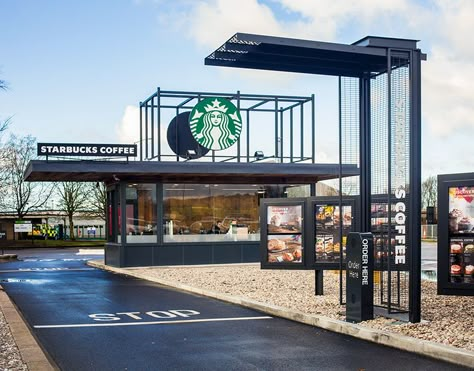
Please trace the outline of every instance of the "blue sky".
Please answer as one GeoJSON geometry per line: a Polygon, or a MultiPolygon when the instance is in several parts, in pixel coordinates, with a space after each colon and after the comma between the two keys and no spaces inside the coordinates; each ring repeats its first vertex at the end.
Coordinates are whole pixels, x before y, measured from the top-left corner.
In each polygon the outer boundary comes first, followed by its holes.
{"type": "Polygon", "coordinates": [[[236,32],[246,32],[333,42],[350,43],[369,34],[374,35],[420,39],[419,47],[428,54],[428,61],[423,63],[423,177],[440,173],[465,172],[474,170],[474,157],[470,153],[474,119],[474,66],[471,62],[474,52],[470,39],[474,33],[474,2],[467,0],[388,0],[384,1],[370,0],[349,1],[345,0],[172,0],[103,0],[99,1],[1,0],[2,28],[0,35],[0,79],[8,81],[9,91],[0,93],[0,118],[13,116],[10,132],[21,135],[31,134],[43,142],[130,142],[138,139],[137,103],[153,93],[158,86],[165,90],[219,91],[295,95],[316,95],[317,151],[321,161],[337,161],[337,133],[332,129],[337,123],[337,84],[334,78],[272,72],[260,72],[204,66],[204,58],[236,32]]]}

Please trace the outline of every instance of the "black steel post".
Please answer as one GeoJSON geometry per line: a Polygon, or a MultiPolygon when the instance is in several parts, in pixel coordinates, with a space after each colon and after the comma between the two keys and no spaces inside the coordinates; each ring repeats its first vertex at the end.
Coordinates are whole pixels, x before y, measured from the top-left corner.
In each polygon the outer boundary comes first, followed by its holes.
{"type": "Polygon", "coordinates": [[[284,149],[283,145],[284,139],[284,130],[283,121],[284,123],[283,111],[284,110],[280,109],[280,138],[279,136],[280,142],[280,154],[279,152],[280,158],[280,162],[283,163],[284,161],[284,149]]]}
{"type": "Polygon", "coordinates": [[[315,96],[313,93],[311,96],[311,105],[312,109],[311,113],[312,117],[312,132],[311,130],[312,136],[312,163],[315,163],[315,96]]]}
{"type": "MultiPolygon", "coordinates": [[[[339,159],[339,170],[338,168],[339,176],[339,211],[340,215],[343,215],[342,208],[342,196],[343,192],[342,185],[342,86],[341,88],[342,80],[340,76],[338,78],[338,129],[339,127],[338,133],[339,153],[338,151],[339,159]]],[[[344,304],[343,295],[343,248],[340,249],[339,270],[339,301],[341,305],[344,304]]],[[[340,219],[339,229],[340,227],[340,246],[343,246],[342,241],[342,218],[338,218],[340,219]]]]}
{"type": "Polygon", "coordinates": [[[149,158],[148,151],[148,100],[145,104],[145,158],[147,159],[149,158]]]}
{"type": "Polygon", "coordinates": [[[159,86],[157,89],[157,145],[158,157],[158,161],[161,161],[161,90],[159,86]]]}
{"type": "Polygon", "coordinates": [[[139,105],[140,109],[140,114],[139,118],[140,124],[140,161],[143,161],[143,133],[142,124],[143,126],[142,119],[142,114],[143,106],[142,108],[142,103],[141,101],[139,105]]]}
{"type": "Polygon", "coordinates": [[[303,160],[304,156],[304,115],[304,111],[303,104],[301,104],[300,107],[300,148],[301,154],[300,159],[303,160]]]}
{"type": "MultiPolygon", "coordinates": [[[[179,154],[180,152],[180,145],[179,134],[178,127],[179,129],[178,122],[177,120],[175,127],[176,148],[176,161],[179,162],[180,160],[179,154]]],[[[179,113],[179,106],[177,106],[176,109],[176,117],[178,117],[179,113]]]]}
{"type": "Polygon", "coordinates": [[[410,179],[409,192],[410,196],[408,201],[411,219],[410,226],[408,231],[409,251],[410,280],[409,291],[410,300],[409,303],[409,320],[414,323],[420,322],[421,318],[421,53],[418,49],[410,52],[410,179]]]}
{"type": "Polygon", "coordinates": [[[246,113],[246,138],[247,156],[247,162],[250,162],[250,122],[250,110],[247,110],[246,113]]]}
{"type": "Polygon", "coordinates": [[[119,256],[120,256],[119,261],[120,267],[125,266],[125,247],[127,235],[126,234],[127,229],[126,226],[126,183],[122,181],[116,186],[120,189],[119,195],[120,197],[120,209],[121,207],[120,220],[121,226],[120,230],[121,242],[119,247],[120,251],[119,256]]]}
{"type": "Polygon", "coordinates": [[[359,105],[360,115],[359,119],[360,135],[360,149],[360,209],[360,232],[371,232],[371,217],[370,213],[371,203],[371,132],[370,109],[370,76],[364,76],[359,79],[359,105]]]}
{"type": "MultiPolygon", "coordinates": [[[[392,52],[389,47],[387,50],[387,123],[388,127],[387,140],[388,144],[387,163],[387,201],[388,223],[388,229],[387,238],[388,244],[387,251],[388,249],[387,260],[387,309],[388,313],[391,313],[392,307],[392,297],[391,252],[392,248],[391,239],[392,217],[391,219],[392,193],[392,59],[392,52]]],[[[383,269],[382,271],[382,277],[383,275],[383,269]]],[[[381,291],[383,294],[383,289],[381,291]]]]}
{"type": "Polygon", "coordinates": [[[274,145],[275,145],[274,155],[275,159],[279,157],[278,151],[279,153],[278,142],[278,99],[276,96],[275,101],[274,111],[275,115],[275,136],[274,134],[275,141],[274,145]]]}
{"type": "Polygon", "coordinates": [[[151,158],[154,158],[154,150],[155,146],[154,139],[154,101],[155,97],[152,97],[151,102],[151,119],[150,117],[151,123],[150,127],[151,133],[151,158]]]}
{"type": "Polygon", "coordinates": [[[322,295],[324,294],[323,283],[323,275],[324,271],[322,270],[315,270],[315,295],[322,295]]]}
{"type": "Polygon", "coordinates": [[[291,108],[290,111],[290,161],[292,164],[293,160],[293,139],[294,141],[293,134],[293,108],[291,108]]]}
{"type": "MultiPolygon", "coordinates": [[[[237,141],[237,162],[241,162],[241,147],[240,136],[239,139],[237,141]]],[[[237,108],[238,112],[240,112],[240,108],[241,104],[240,99],[240,91],[237,91],[237,108]]]]}

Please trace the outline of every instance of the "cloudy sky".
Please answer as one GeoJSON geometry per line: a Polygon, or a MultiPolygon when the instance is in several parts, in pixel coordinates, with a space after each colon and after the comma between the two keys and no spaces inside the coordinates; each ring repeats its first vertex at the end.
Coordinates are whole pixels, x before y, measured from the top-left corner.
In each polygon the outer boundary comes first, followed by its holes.
{"type": "Polygon", "coordinates": [[[429,56],[422,66],[423,156],[423,178],[441,173],[474,171],[474,158],[471,154],[474,125],[474,48],[470,39],[474,33],[474,0],[242,0],[85,0],[81,1],[37,0],[0,1],[2,28],[0,35],[0,78],[9,84],[8,92],[0,92],[0,118],[13,116],[10,131],[22,135],[30,134],[43,142],[133,142],[138,140],[138,102],[152,94],[157,87],[168,90],[215,91],[316,96],[317,153],[322,161],[337,161],[337,151],[333,150],[338,137],[325,128],[337,126],[337,80],[333,78],[273,72],[261,72],[204,66],[204,58],[237,32],[244,32],[343,43],[351,43],[367,35],[420,39],[418,46],[429,56]]]}

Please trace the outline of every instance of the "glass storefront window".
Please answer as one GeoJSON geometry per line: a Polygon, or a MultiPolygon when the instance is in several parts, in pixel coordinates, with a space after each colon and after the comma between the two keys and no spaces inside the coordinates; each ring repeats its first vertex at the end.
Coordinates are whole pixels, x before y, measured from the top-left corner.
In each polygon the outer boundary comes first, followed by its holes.
{"type": "Polygon", "coordinates": [[[256,185],[248,184],[244,185],[228,184],[163,184],[163,226],[164,242],[205,242],[260,241],[260,233],[259,208],[261,198],[279,198],[288,197],[290,185],[256,185]]]}
{"type": "Polygon", "coordinates": [[[157,243],[157,215],[156,188],[156,184],[127,184],[125,189],[126,197],[126,243],[157,243]]]}

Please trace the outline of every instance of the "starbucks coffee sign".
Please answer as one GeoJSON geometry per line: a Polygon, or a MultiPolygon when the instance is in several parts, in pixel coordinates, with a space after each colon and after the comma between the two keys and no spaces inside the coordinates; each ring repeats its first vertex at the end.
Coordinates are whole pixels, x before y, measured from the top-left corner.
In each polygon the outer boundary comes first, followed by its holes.
{"type": "Polygon", "coordinates": [[[223,150],[233,145],[239,138],[242,128],[242,120],[239,111],[231,102],[226,99],[220,98],[206,98],[198,103],[191,112],[190,117],[190,126],[191,132],[196,141],[204,147],[213,150],[223,150]]]}

